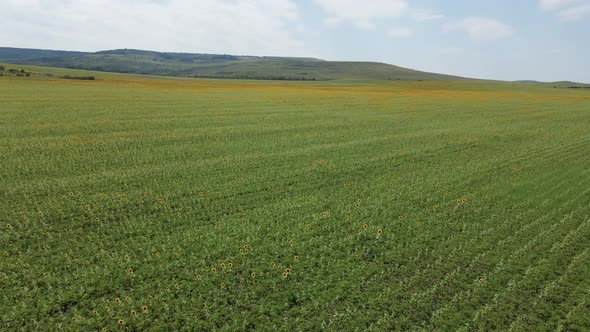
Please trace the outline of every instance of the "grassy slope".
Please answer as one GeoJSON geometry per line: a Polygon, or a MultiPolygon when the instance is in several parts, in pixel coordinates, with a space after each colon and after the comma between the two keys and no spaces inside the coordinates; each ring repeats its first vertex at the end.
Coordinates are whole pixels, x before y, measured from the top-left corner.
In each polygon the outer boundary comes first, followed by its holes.
{"type": "Polygon", "coordinates": [[[211,55],[212,59],[207,59],[206,55],[163,53],[131,50],[127,51],[121,50],[108,53],[57,53],[52,57],[50,51],[24,50],[18,53],[19,49],[0,49],[0,62],[93,70],[116,72],[172,76],[204,76],[224,78],[267,78],[312,79],[321,80],[351,78],[407,80],[460,80],[465,79],[459,77],[418,71],[382,63],[362,62],[345,62],[325,61],[303,58],[257,57],[211,55]]]}
{"type": "Polygon", "coordinates": [[[297,61],[250,61],[246,62],[238,62],[219,65],[204,66],[198,70],[199,74],[218,76],[229,75],[234,75],[231,73],[238,73],[254,76],[279,76],[283,75],[291,77],[312,77],[323,80],[328,79],[361,78],[367,79],[422,80],[458,80],[462,78],[446,75],[422,72],[404,68],[381,63],[367,62],[341,62],[331,61],[319,62],[297,61]]]}
{"type": "Polygon", "coordinates": [[[315,330],[458,329],[589,329],[590,298],[590,161],[588,154],[590,117],[588,92],[491,83],[433,82],[258,82],[143,78],[113,74],[88,82],[45,79],[0,78],[3,101],[0,106],[0,220],[10,226],[0,234],[0,275],[3,293],[0,309],[3,327],[33,329],[115,329],[119,318],[131,329],[166,328],[315,330]],[[149,306],[148,313],[129,314],[143,305],[149,306]],[[281,274],[286,267],[293,269],[286,279],[281,274]]]}

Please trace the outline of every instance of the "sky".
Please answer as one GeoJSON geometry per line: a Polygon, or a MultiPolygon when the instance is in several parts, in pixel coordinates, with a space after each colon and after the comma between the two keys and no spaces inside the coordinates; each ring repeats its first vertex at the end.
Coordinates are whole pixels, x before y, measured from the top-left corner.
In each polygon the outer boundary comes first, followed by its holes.
{"type": "Polygon", "coordinates": [[[0,47],[14,47],[90,51],[127,48],[177,52],[318,57],[328,60],[378,61],[420,70],[479,78],[510,80],[526,79],[547,81],[568,80],[590,83],[590,0],[0,0],[0,47]]]}

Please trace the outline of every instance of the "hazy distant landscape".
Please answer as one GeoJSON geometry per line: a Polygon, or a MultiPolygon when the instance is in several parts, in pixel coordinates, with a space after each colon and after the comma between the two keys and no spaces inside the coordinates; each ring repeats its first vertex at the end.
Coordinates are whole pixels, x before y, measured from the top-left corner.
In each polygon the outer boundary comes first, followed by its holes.
{"type": "MultiPolygon", "coordinates": [[[[12,48],[0,47],[0,62],[18,64],[89,70],[94,71],[182,77],[235,79],[276,80],[308,81],[350,79],[422,81],[435,81],[439,80],[456,81],[467,80],[474,81],[478,79],[413,70],[383,63],[369,62],[351,62],[327,61],[313,58],[267,57],[244,56],[212,54],[170,53],[126,49],[95,52],[96,53],[12,48]]],[[[528,80],[520,80],[513,83],[536,85],[543,85],[562,88],[590,88],[590,84],[566,81],[552,82],[543,82],[528,80]]]]}
{"type": "Polygon", "coordinates": [[[361,62],[339,62],[308,58],[263,57],[205,54],[169,53],[135,50],[115,50],[92,53],[0,48],[0,62],[100,71],[185,77],[256,79],[279,80],[328,80],[350,78],[404,80],[458,80],[463,78],[440,74],[422,72],[381,63],[361,62]]]}

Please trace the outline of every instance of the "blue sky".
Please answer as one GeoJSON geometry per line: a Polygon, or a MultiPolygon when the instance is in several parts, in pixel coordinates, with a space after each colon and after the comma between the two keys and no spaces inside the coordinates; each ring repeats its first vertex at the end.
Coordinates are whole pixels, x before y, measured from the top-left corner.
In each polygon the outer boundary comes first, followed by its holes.
{"type": "Polygon", "coordinates": [[[531,79],[548,81],[567,80],[590,82],[590,0],[285,0],[0,0],[0,32],[0,46],[93,51],[118,48],[135,48],[165,51],[262,55],[309,56],[332,60],[379,61],[416,69],[473,77],[510,80],[531,79]]]}

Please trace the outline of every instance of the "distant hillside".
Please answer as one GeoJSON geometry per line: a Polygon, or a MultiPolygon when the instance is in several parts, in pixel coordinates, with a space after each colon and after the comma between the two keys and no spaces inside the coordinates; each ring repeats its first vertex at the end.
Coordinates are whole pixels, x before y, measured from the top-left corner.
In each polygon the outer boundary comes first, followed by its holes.
{"type": "Polygon", "coordinates": [[[573,82],[571,81],[544,82],[543,82],[531,80],[522,80],[520,81],[515,81],[515,83],[539,86],[559,88],[586,89],[590,89],[590,84],[573,82]]]}
{"type": "Polygon", "coordinates": [[[46,50],[34,49],[10,48],[0,47],[0,59],[5,60],[22,60],[39,58],[64,57],[80,55],[86,54],[84,52],[64,51],[46,50]]]}
{"type": "Polygon", "coordinates": [[[0,62],[8,63],[113,72],[184,77],[222,78],[293,80],[325,80],[351,78],[392,80],[466,80],[461,77],[419,71],[382,63],[370,62],[351,62],[329,61],[311,58],[271,57],[243,56],[215,54],[173,53],[125,49],[94,52],[79,52],[8,48],[0,48],[0,62]]]}

